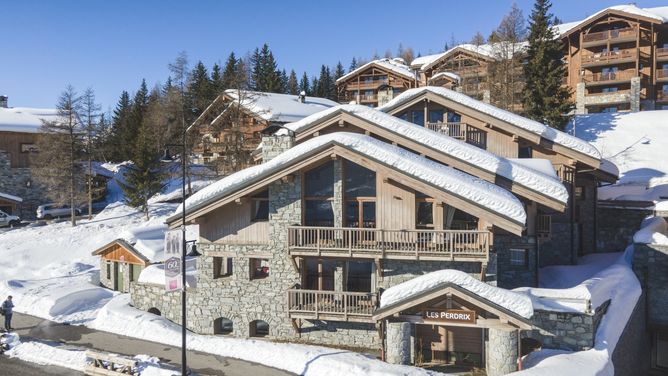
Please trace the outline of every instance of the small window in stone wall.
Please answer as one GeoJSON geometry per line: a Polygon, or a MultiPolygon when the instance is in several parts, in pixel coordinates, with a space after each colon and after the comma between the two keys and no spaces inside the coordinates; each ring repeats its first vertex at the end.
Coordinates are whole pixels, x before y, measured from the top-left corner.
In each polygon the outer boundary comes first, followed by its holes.
{"type": "Polygon", "coordinates": [[[106,279],[111,279],[112,274],[111,269],[112,271],[112,263],[109,261],[107,261],[106,264],[106,279]]]}
{"type": "Polygon", "coordinates": [[[269,324],[266,322],[262,320],[255,320],[250,323],[250,331],[249,336],[252,337],[264,337],[268,335],[269,335],[269,324]]]}
{"type": "Polygon", "coordinates": [[[233,257],[213,257],[213,278],[215,279],[230,276],[233,274],[233,257]]]}
{"type": "Polygon", "coordinates": [[[218,334],[223,335],[231,334],[233,331],[233,323],[230,319],[223,317],[214,320],[214,334],[218,334]]]}
{"type": "Polygon", "coordinates": [[[269,276],[269,261],[266,259],[255,258],[251,258],[249,262],[250,266],[250,279],[252,280],[257,279],[261,279],[265,278],[269,276]]]}
{"type": "Polygon", "coordinates": [[[526,266],[527,264],[527,250],[525,249],[510,249],[510,264],[513,266],[526,266]]]}

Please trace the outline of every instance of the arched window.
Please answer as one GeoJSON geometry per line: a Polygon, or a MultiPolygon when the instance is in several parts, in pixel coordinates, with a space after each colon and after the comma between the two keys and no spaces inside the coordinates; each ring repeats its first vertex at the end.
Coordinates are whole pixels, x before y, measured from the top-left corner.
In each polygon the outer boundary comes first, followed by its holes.
{"type": "Polygon", "coordinates": [[[262,320],[255,320],[250,323],[250,337],[264,337],[269,335],[269,324],[266,322],[262,320]]]}
{"type": "Polygon", "coordinates": [[[233,322],[227,318],[223,317],[221,317],[214,320],[214,334],[218,334],[223,335],[231,334],[233,330],[233,322]]]}
{"type": "Polygon", "coordinates": [[[155,314],[153,315],[161,316],[161,314],[160,310],[154,307],[153,307],[149,309],[148,308],[148,313],[155,314]]]}

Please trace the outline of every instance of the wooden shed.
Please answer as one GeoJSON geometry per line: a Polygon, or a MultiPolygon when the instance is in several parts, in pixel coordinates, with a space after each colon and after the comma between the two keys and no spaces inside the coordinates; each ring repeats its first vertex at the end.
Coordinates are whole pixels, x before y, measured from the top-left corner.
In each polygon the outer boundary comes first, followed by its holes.
{"type": "Polygon", "coordinates": [[[100,256],[100,285],[116,291],[125,292],[129,292],[130,282],[137,282],[142,270],[150,264],[150,260],[141,253],[135,249],[135,247],[123,239],[116,239],[93,252],[91,255],[100,256]]]}

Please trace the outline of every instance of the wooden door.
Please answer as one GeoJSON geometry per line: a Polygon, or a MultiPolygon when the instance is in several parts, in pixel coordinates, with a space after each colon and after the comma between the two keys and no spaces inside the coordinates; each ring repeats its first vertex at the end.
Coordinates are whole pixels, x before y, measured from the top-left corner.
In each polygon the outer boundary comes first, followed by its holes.
{"type": "Polygon", "coordinates": [[[117,291],[124,292],[124,269],[123,271],[124,265],[125,264],[117,262],[115,263],[116,267],[116,278],[117,291]]]}

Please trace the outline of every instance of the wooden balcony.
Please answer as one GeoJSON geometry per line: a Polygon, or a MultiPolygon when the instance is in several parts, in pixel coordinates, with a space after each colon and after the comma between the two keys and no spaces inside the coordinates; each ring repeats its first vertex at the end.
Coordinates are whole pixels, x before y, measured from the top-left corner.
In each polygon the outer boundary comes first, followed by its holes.
{"type": "Polygon", "coordinates": [[[376,89],[383,85],[387,85],[389,81],[386,77],[385,79],[371,80],[363,80],[358,82],[356,81],[350,81],[346,86],[347,90],[351,91],[352,90],[365,90],[376,89]]]}
{"type": "Polygon", "coordinates": [[[637,49],[623,49],[625,50],[596,53],[582,54],[582,66],[586,67],[593,66],[599,66],[613,64],[630,63],[635,61],[637,57],[637,49]]]}
{"type": "Polygon", "coordinates": [[[427,128],[433,131],[464,141],[466,140],[467,124],[460,122],[437,122],[433,123],[427,123],[427,128]]]}
{"type": "Polygon", "coordinates": [[[289,226],[288,231],[288,248],[291,256],[341,257],[347,258],[452,261],[488,262],[491,236],[490,231],[468,230],[389,230],[370,228],[352,228],[289,226]]]}
{"type": "Polygon", "coordinates": [[[467,77],[486,76],[487,74],[487,68],[482,66],[465,66],[461,67],[453,68],[453,72],[463,78],[467,77]]]}
{"type": "Polygon", "coordinates": [[[293,319],[308,319],[373,323],[372,315],[378,304],[378,293],[372,293],[333,291],[311,290],[295,289],[287,290],[288,298],[288,309],[289,317],[293,319]]]}
{"type": "Polygon", "coordinates": [[[668,69],[657,69],[656,72],[656,77],[657,81],[668,81],[668,69]]]}
{"type": "Polygon", "coordinates": [[[613,43],[618,43],[630,41],[635,41],[637,37],[637,33],[635,29],[631,28],[622,29],[610,30],[592,33],[587,34],[582,36],[583,46],[603,45],[609,41],[613,43]]]}
{"type": "Polygon", "coordinates": [[[635,71],[629,70],[628,71],[608,72],[604,73],[602,72],[584,75],[583,79],[585,83],[589,86],[596,85],[604,85],[616,83],[620,83],[629,82],[635,75],[635,71]]]}
{"type": "Polygon", "coordinates": [[[668,48],[657,48],[656,51],[656,60],[659,61],[664,61],[668,60],[668,48]]]}
{"type": "Polygon", "coordinates": [[[369,95],[362,94],[357,97],[358,99],[357,101],[360,103],[366,103],[373,102],[377,102],[378,98],[376,94],[370,95],[369,95]]]}

